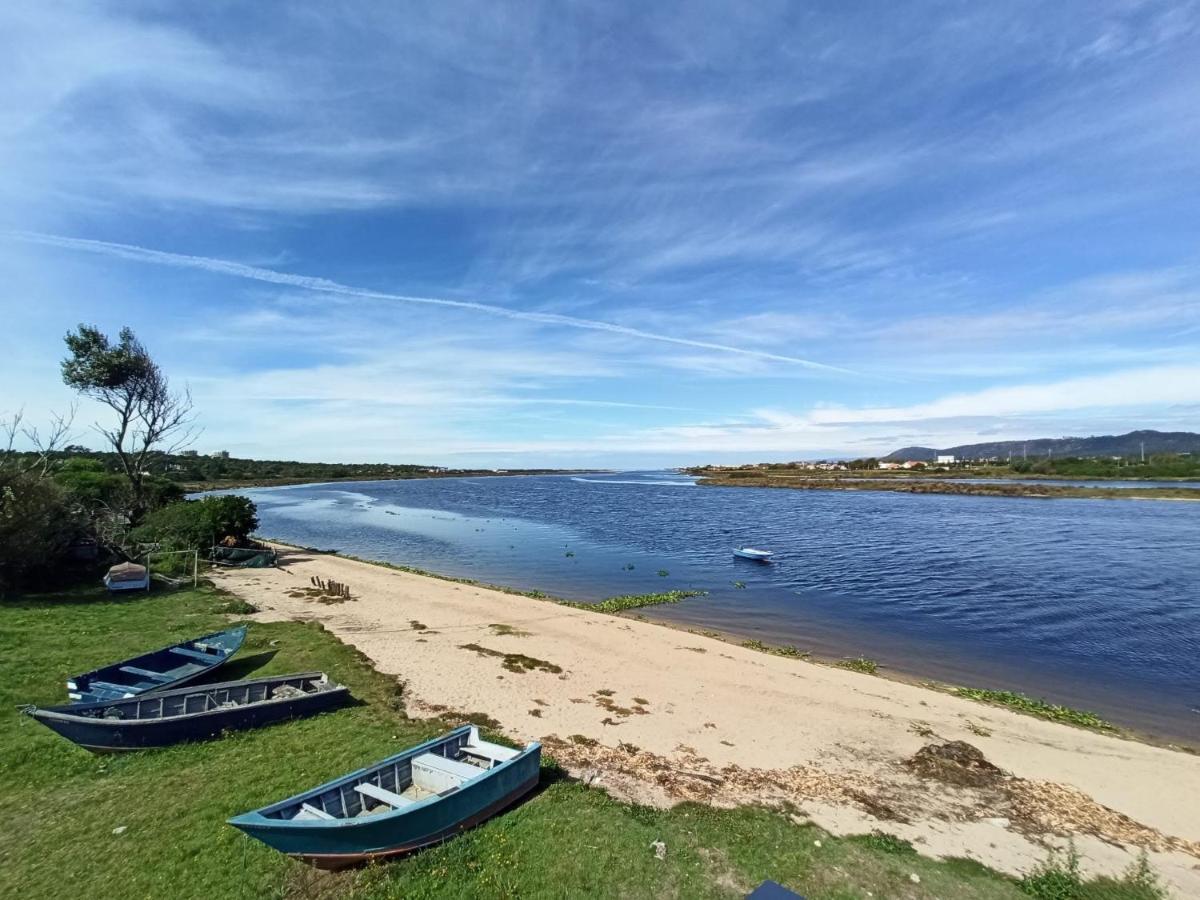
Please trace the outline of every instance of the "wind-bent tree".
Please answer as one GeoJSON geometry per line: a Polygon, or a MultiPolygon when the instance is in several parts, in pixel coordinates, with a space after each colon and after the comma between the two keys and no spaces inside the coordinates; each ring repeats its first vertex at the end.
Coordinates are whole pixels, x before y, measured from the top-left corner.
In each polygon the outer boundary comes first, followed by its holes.
{"type": "Polygon", "coordinates": [[[70,355],[61,363],[64,382],[82,395],[103,403],[116,413],[116,422],[108,428],[98,422],[95,427],[117,454],[130,487],[131,500],[129,514],[132,525],[139,523],[146,511],[145,463],[152,452],[171,453],[187,445],[195,436],[192,400],[188,391],[173,392],[166,377],[144,346],[127,326],[120,331],[119,342],[114,343],[96,327],[81,324],[76,331],[67,334],[65,339],[70,355]]]}

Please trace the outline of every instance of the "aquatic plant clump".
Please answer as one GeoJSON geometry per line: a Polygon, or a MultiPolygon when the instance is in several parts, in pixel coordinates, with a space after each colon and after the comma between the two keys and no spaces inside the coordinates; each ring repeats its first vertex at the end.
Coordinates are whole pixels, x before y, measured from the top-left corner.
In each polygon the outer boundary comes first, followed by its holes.
{"type": "Polygon", "coordinates": [[[575,602],[567,604],[578,608],[609,613],[615,613],[647,606],[680,602],[691,597],[704,595],[706,591],[692,590],[675,590],[667,592],[649,594],[616,596],[596,603],[575,602]]]}
{"type": "Polygon", "coordinates": [[[878,669],[878,664],[876,661],[863,657],[856,658],[844,659],[836,663],[839,667],[866,674],[876,674],[878,669]]]}
{"type": "Polygon", "coordinates": [[[1015,692],[1007,691],[958,687],[952,692],[957,696],[1006,707],[1014,710],[1050,720],[1103,731],[1115,731],[1117,727],[1090,711],[1078,710],[1015,692]]]}

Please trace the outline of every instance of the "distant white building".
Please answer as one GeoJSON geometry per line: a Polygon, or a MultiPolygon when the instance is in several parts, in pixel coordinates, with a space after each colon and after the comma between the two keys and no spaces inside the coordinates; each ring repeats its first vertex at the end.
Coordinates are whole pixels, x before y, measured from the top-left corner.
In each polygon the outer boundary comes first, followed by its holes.
{"type": "Polygon", "coordinates": [[[935,464],[954,464],[956,461],[956,457],[952,454],[938,454],[935,458],[935,464]]]}

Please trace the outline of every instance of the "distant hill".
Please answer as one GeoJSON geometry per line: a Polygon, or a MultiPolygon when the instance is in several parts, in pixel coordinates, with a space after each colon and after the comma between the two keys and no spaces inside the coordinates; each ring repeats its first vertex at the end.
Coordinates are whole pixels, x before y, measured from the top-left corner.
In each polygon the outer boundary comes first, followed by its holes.
{"type": "Polygon", "coordinates": [[[939,449],[917,446],[901,448],[881,458],[888,461],[918,460],[931,461],[939,454],[952,454],[960,459],[1019,458],[1024,454],[1032,459],[1051,455],[1055,457],[1080,457],[1137,456],[1141,454],[1143,442],[1146,455],[1162,453],[1187,453],[1200,454],[1200,434],[1189,432],[1161,432],[1153,430],[1140,430],[1121,435],[1033,439],[1024,441],[1004,441],[963,445],[939,449]]]}

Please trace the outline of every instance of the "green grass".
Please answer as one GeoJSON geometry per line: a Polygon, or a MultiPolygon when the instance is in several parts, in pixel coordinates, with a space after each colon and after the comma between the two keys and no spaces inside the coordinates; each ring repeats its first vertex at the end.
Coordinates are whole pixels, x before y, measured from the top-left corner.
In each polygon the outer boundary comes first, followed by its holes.
{"type": "Polygon", "coordinates": [[[1020,881],[1020,889],[1025,895],[1042,900],[1159,900],[1167,895],[1159,880],[1150,868],[1144,851],[1120,878],[1099,878],[1089,881],[1082,876],[1079,865],[1079,858],[1073,843],[1064,854],[1053,853],[1020,881]]]}
{"type": "MultiPolygon", "coordinates": [[[[461,716],[446,712],[444,721],[413,721],[405,717],[400,681],[375,671],[364,657],[313,623],[252,623],[245,648],[221,673],[222,679],[320,668],[350,687],[362,704],[304,720],[171,749],[101,757],[80,750],[16,711],[18,703],[62,703],[66,676],[116,659],[221,627],[230,619],[217,611],[230,603],[230,597],[205,588],[114,599],[92,589],[0,604],[0,789],[5,797],[8,826],[0,830],[0,856],[6,895],[39,900],[75,895],[95,900],[134,898],[363,898],[672,898],[735,898],[769,877],[814,900],[844,900],[867,897],[1020,900],[1021,883],[965,860],[935,861],[905,852],[888,838],[839,838],[762,808],[719,810],[694,805],[658,810],[624,804],[593,788],[567,781],[547,758],[541,789],[525,803],[452,841],[409,858],[336,875],[316,873],[225,826],[224,819],[352,770],[443,731],[461,716]],[[650,844],[659,839],[667,845],[666,860],[656,860],[650,844]]],[[[1085,900],[1147,900],[1156,894],[1130,893],[1127,881],[1081,882],[1085,900]]]]}
{"type": "Polygon", "coordinates": [[[1102,731],[1117,731],[1116,727],[1094,713],[1075,709],[1010,691],[958,687],[952,692],[958,696],[1008,708],[1031,715],[1054,721],[1102,731]]]}

